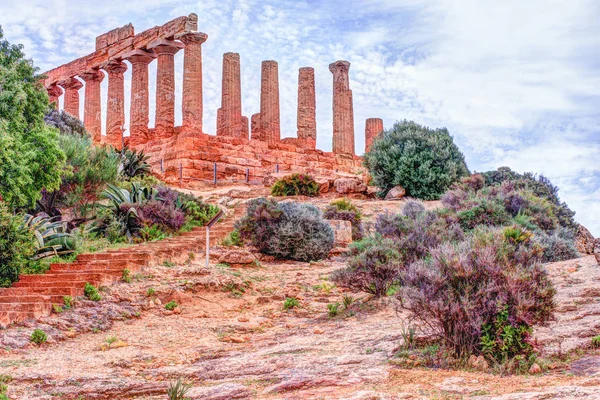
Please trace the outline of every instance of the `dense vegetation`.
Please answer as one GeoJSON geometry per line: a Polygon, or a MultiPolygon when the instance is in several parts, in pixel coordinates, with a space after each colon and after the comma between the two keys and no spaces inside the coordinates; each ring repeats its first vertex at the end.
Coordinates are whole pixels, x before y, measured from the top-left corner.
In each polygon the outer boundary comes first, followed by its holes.
{"type": "Polygon", "coordinates": [[[236,228],[243,240],[258,248],[264,254],[271,255],[278,258],[305,261],[319,260],[327,257],[334,244],[334,234],[328,223],[324,221],[321,212],[315,207],[309,204],[293,203],[280,203],[262,198],[249,201],[245,216],[236,224],[236,228]]]}
{"type": "Polygon", "coordinates": [[[360,212],[356,207],[356,206],[346,199],[340,199],[332,202],[330,204],[325,210],[323,215],[325,219],[332,220],[343,220],[350,221],[352,226],[352,240],[360,240],[363,236],[362,216],[360,212]]]}
{"type": "Polygon", "coordinates": [[[407,120],[394,124],[392,129],[383,131],[374,142],[370,150],[365,155],[365,164],[373,180],[373,184],[380,187],[384,196],[392,187],[400,185],[405,189],[408,196],[426,200],[436,200],[449,188],[452,183],[469,174],[463,155],[453,141],[446,128],[432,130],[407,120]]]}
{"type": "Polygon", "coordinates": [[[112,245],[160,239],[204,224],[219,210],[196,198],[167,188],[149,174],[151,169],[144,154],[126,148],[119,152],[110,147],[94,145],[82,122],[73,116],[50,108],[46,91],[42,86],[31,61],[25,60],[20,46],[13,46],[3,39],[0,31],[0,149],[0,268],[0,286],[9,286],[22,273],[45,272],[49,260],[70,259],[79,252],[97,251],[112,245]]]}
{"type": "Polygon", "coordinates": [[[274,196],[293,196],[302,195],[314,197],[319,195],[319,186],[312,176],[307,174],[300,174],[296,173],[277,180],[273,185],[271,189],[271,194],[274,196]]]}
{"type": "Polygon", "coordinates": [[[333,273],[331,277],[338,285],[363,291],[378,296],[396,294],[403,308],[432,335],[439,338],[450,353],[460,357],[470,354],[483,354],[489,359],[498,362],[515,357],[527,357],[533,350],[527,341],[531,334],[533,325],[547,322],[552,316],[554,290],[541,263],[569,259],[578,256],[574,245],[572,213],[564,203],[560,203],[554,186],[545,178],[537,178],[531,174],[515,174],[508,178],[489,180],[490,173],[469,176],[454,184],[441,198],[443,208],[428,211],[418,202],[408,201],[399,214],[380,214],[375,223],[373,233],[352,245],[348,266],[333,273]]]}

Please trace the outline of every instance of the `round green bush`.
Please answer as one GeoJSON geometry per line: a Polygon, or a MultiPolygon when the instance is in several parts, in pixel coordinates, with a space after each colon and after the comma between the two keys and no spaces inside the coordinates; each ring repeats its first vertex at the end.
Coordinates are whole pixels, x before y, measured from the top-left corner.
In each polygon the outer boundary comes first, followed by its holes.
{"type": "Polygon", "coordinates": [[[308,261],[319,260],[327,257],[334,244],[334,236],[332,228],[323,219],[321,212],[315,207],[309,204],[293,203],[281,203],[263,198],[259,198],[249,202],[246,214],[236,225],[242,239],[249,242],[254,246],[258,248],[261,253],[274,256],[281,259],[289,259],[301,261],[308,261]]]}
{"type": "Polygon", "coordinates": [[[432,130],[407,120],[395,124],[391,130],[383,131],[373,144],[369,152],[365,153],[365,164],[373,180],[373,184],[381,188],[383,196],[393,187],[400,185],[406,189],[407,195],[424,200],[437,200],[451,185],[462,177],[470,175],[463,156],[459,150],[446,128],[432,130]]]}
{"type": "Polygon", "coordinates": [[[285,177],[284,177],[275,182],[271,189],[271,194],[274,196],[293,196],[302,195],[314,197],[319,195],[319,186],[312,176],[305,174],[300,174],[296,173],[285,177]]]}

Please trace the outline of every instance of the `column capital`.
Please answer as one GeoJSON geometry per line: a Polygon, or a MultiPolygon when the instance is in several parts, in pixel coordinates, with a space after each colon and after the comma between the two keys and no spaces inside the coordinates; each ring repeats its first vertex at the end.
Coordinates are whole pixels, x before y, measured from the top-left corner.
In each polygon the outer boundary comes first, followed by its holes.
{"type": "Polygon", "coordinates": [[[80,78],[84,80],[86,82],[101,82],[104,78],[104,74],[98,69],[92,69],[79,74],[80,78]]]}
{"type": "Polygon", "coordinates": [[[339,60],[334,62],[329,65],[329,69],[332,73],[348,71],[350,68],[351,63],[347,61],[343,60],[339,60]]]}
{"type": "Polygon", "coordinates": [[[136,63],[143,63],[148,64],[157,58],[157,54],[153,51],[144,50],[140,49],[136,49],[124,54],[123,58],[133,64],[136,63]]]}
{"type": "Polygon", "coordinates": [[[119,60],[111,60],[104,64],[102,68],[103,69],[109,74],[113,75],[114,74],[123,74],[127,69],[127,65],[121,61],[119,60]]]}
{"type": "Polygon", "coordinates": [[[208,38],[208,36],[206,33],[198,32],[185,32],[187,33],[180,34],[175,37],[177,39],[184,43],[186,45],[197,43],[200,44],[204,43],[208,38]]]}
{"type": "Polygon", "coordinates": [[[148,44],[147,48],[154,51],[158,55],[164,54],[168,54],[172,55],[176,54],[179,50],[184,48],[185,46],[183,43],[172,40],[162,39],[158,39],[148,44]]]}
{"type": "Polygon", "coordinates": [[[63,92],[63,90],[56,82],[46,87],[46,89],[50,97],[55,97],[57,98],[61,96],[63,92]]]}
{"type": "Polygon", "coordinates": [[[78,90],[83,87],[83,83],[80,81],[74,76],[64,80],[58,82],[58,85],[62,86],[65,90],[69,90],[73,89],[74,90],[78,90]]]}

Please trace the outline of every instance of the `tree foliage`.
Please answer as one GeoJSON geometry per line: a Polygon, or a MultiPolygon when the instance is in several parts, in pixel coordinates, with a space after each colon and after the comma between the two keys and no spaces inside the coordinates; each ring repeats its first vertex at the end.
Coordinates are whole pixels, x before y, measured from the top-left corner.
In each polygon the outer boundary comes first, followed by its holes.
{"type": "Polygon", "coordinates": [[[36,200],[40,198],[42,189],[54,190],[59,187],[61,180],[61,172],[64,166],[65,156],[58,146],[57,131],[44,124],[44,116],[49,106],[47,93],[41,84],[37,71],[30,60],[25,59],[21,45],[12,45],[4,39],[0,28],[0,150],[0,196],[13,207],[26,206],[33,206],[36,200]]]}
{"type": "Polygon", "coordinates": [[[436,200],[449,188],[452,183],[469,174],[463,155],[459,150],[446,128],[432,130],[414,122],[406,120],[395,124],[391,130],[383,131],[373,144],[372,148],[365,155],[365,164],[368,169],[374,184],[382,189],[384,195],[393,187],[399,185],[406,189],[407,195],[426,200],[436,200]]]}

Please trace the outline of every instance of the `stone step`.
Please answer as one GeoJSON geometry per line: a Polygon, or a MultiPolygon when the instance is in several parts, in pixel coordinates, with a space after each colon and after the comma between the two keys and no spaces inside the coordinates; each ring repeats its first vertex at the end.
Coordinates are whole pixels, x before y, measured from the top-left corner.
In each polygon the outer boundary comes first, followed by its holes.
{"type": "Polygon", "coordinates": [[[32,312],[12,311],[0,310],[0,327],[6,327],[12,323],[17,323],[22,322],[26,320],[38,317],[39,316],[32,312]]]}
{"type": "Polygon", "coordinates": [[[16,302],[12,303],[6,303],[2,304],[2,311],[13,312],[28,312],[38,316],[48,315],[52,310],[52,304],[49,302],[26,302],[28,303],[20,302],[16,302]]]}
{"type": "Polygon", "coordinates": [[[106,282],[94,280],[63,280],[61,281],[45,281],[23,282],[17,282],[13,283],[13,287],[18,288],[56,288],[63,287],[81,288],[82,291],[86,283],[89,283],[95,286],[105,283],[106,282]]]}
{"type": "Polygon", "coordinates": [[[0,295],[0,303],[3,303],[1,308],[7,307],[6,303],[39,303],[64,304],[64,296],[60,295],[49,295],[33,294],[28,295],[17,296],[5,295],[0,295]]]}
{"type": "Polygon", "coordinates": [[[20,296],[37,294],[44,295],[62,295],[60,296],[68,295],[74,297],[83,295],[83,287],[80,288],[76,287],[59,286],[55,287],[13,287],[2,289],[0,291],[0,296],[9,296],[7,295],[20,296]]]}
{"type": "Polygon", "coordinates": [[[61,281],[76,280],[80,281],[91,280],[102,280],[106,279],[110,280],[122,274],[122,270],[117,272],[105,271],[99,272],[77,271],[55,272],[42,274],[22,275],[19,278],[19,282],[29,282],[52,281],[61,281]]]}

